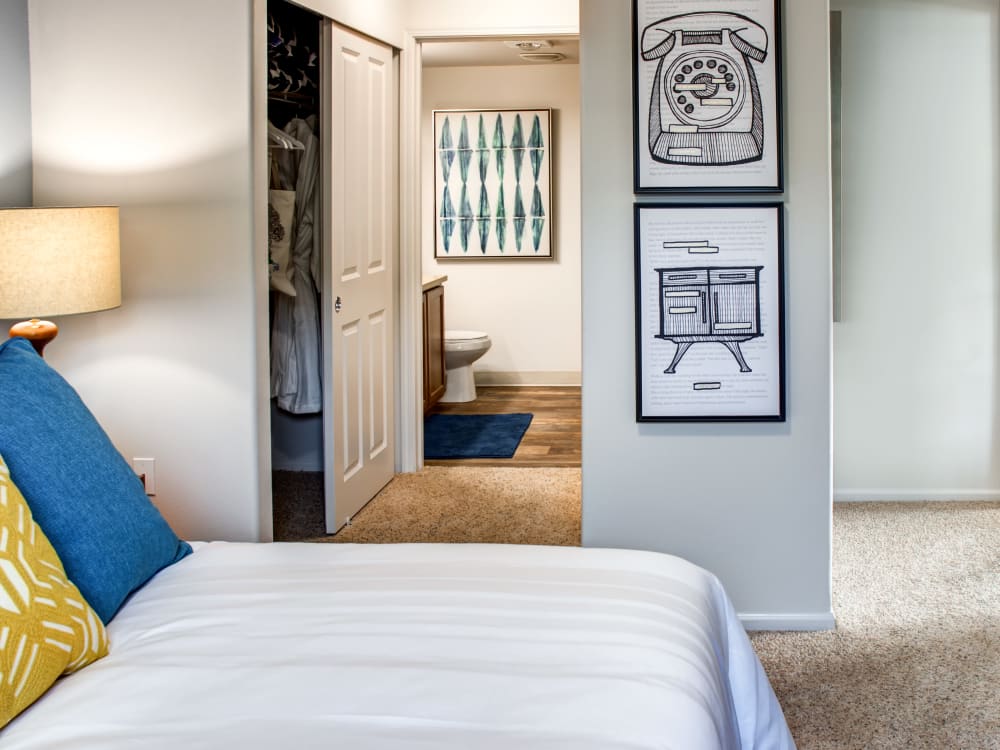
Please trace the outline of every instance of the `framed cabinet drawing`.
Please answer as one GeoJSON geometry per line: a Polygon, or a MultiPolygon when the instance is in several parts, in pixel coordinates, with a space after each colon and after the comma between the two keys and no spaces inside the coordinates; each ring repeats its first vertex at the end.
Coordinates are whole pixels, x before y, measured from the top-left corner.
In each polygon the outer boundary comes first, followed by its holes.
{"type": "Polygon", "coordinates": [[[634,183],[636,192],[782,192],[782,152],[779,0],[633,0],[634,183]]]}
{"type": "Polygon", "coordinates": [[[442,259],[552,258],[551,229],[551,109],[534,110],[437,110],[433,112],[435,182],[435,258],[442,259]]]}
{"type": "Polygon", "coordinates": [[[636,204],[635,226],[637,421],[785,421],[783,309],[783,219],[781,203],[739,204],[636,204]]]}

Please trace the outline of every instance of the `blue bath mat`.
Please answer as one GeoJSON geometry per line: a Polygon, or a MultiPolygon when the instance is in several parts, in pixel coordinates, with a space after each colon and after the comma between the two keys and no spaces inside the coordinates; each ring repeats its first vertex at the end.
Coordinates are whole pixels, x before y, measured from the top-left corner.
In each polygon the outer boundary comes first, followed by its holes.
{"type": "Polygon", "coordinates": [[[532,413],[514,413],[510,414],[477,414],[471,415],[433,414],[426,418],[424,424],[424,454],[426,459],[493,458],[512,458],[532,419],[532,413]]]}

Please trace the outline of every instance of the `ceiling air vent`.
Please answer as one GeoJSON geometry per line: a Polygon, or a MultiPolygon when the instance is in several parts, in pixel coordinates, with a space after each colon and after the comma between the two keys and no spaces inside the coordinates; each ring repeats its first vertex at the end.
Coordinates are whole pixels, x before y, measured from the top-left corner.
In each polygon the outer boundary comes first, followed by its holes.
{"type": "Polygon", "coordinates": [[[566,58],[563,54],[556,52],[522,52],[519,56],[521,59],[532,62],[557,62],[566,58]]]}

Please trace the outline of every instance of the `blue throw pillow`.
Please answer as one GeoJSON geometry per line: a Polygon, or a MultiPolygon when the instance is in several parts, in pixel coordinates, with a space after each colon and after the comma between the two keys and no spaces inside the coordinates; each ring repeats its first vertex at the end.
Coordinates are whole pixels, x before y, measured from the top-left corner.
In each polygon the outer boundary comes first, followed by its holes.
{"type": "Polygon", "coordinates": [[[68,576],[104,622],[109,622],[129,595],[161,569],[183,558],[193,550],[178,538],[146,495],[138,478],[72,387],[35,352],[28,340],[13,337],[0,345],[0,450],[35,519],[56,550],[68,576]]]}

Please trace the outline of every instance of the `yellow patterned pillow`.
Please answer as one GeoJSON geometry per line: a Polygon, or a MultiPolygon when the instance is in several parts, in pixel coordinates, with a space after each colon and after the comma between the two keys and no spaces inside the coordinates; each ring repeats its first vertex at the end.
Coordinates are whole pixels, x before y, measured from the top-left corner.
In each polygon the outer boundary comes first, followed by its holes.
{"type": "Polygon", "coordinates": [[[68,580],[61,562],[50,543],[32,517],[30,509],[11,479],[8,467],[0,456],[0,728],[40,697],[62,675],[75,671],[107,654],[108,642],[104,625],[73,583],[68,580]]]}

